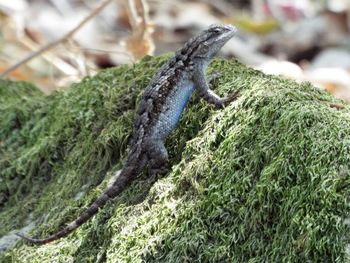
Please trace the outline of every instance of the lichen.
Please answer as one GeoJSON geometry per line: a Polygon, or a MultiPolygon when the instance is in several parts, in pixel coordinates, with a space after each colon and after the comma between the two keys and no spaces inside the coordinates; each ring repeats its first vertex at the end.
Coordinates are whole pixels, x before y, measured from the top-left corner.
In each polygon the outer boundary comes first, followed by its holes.
{"type": "MultiPolygon", "coordinates": [[[[145,172],[123,193],[112,201],[91,220],[67,237],[44,246],[31,246],[21,241],[0,255],[0,262],[326,262],[343,262],[347,260],[346,249],[350,227],[343,221],[349,217],[350,107],[334,108],[330,103],[341,103],[325,92],[317,89],[307,82],[299,84],[282,78],[264,75],[237,62],[217,59],[210,65],[209,72],[221,72],[221,77],[212,84],[221,96],[239,89],[240,97],[223,110],[217,110],[194,96],[184,114],[179,125],[167,141],[172,171],[152,185],[145,172]]],[[[104,190],[108,182],[121,167],[127,152],[127,144],[131,131],[133,115],[143,90],[154,73],[168,57],[164,56],[156,58],[146,57],[139,64],[104,70],[63,91],[48,95],[41,94],[32,84],[0,80],[0,236],[25,226],[30,213],[36,221],[36,226],[30,234],[36,237],[44,237],[56,231],[75,218],[104,190]]]]}

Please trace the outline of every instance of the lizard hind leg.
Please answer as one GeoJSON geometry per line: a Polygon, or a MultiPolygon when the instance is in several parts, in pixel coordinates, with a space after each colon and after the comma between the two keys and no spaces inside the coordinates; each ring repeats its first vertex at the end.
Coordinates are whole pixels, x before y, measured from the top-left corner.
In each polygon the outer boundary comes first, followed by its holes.
{"type": "Polygon", "coordinates": [[[162,140],[152,140],[147,150],[147,153],[149,161],[149,173],[152,179],[152,180],[156,181],[158,177],[161,177],[168,173],[170,169],[168,158],[168,153],[166,149],[162,140]]]}

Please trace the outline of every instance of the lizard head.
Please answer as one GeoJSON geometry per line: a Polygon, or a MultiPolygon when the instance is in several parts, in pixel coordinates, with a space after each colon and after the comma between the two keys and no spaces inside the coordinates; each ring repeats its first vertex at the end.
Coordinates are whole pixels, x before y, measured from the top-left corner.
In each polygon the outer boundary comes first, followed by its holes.
{"type": "Polygon", "coordinates": [[[192,57],[202,59],[209,60],[213,58],[218,52],[226,43],[230,39],[235,35],[236,29],[233,25],[211,25],[208,29],[204,30],[196,39],[198,42],[198,47],[193,53],[192,57]]]}

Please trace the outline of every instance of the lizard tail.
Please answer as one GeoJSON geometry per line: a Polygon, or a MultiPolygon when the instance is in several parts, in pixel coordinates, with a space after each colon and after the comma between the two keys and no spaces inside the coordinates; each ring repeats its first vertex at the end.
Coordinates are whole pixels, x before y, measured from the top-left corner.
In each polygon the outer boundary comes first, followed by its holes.
{"type": "Polygon", "coordinates": [[[110,199],[112,199],[123,191],[131,182],[137,175],[138,171],[139,171],[143,168],[144,164],[142,166],[139,164],[144,162],[142,160],[138,165],[134,165],[130,164],[125,166],[119,175],[111,186],[96,200],[75,220],[70,223],[64,228],[58,232],[44,239],[37,239],[25,236],[19,233],[15,234],[27,241],[34,244],[40,245],[45,244],[66,236],[88,220],[97,213],[99,209],[103,207],[110,199]]]}

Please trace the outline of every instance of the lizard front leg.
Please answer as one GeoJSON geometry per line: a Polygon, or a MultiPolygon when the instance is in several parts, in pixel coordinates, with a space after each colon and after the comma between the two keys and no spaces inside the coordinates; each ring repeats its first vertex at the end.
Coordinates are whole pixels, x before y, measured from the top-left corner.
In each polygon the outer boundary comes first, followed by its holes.
{"type": "Polygon", "coordinates": [[[226,97],[221,97],[217,95],[214,91],[209,88],[209,85],[202,70],[198,70],[194,72],[193,77],[194,86],[198,92],[199,96],[208,102],[214,105],[218,108],[222,108],[231,102],[235,100],[238,96],[238,92],[235,92],[226,97]]]}

